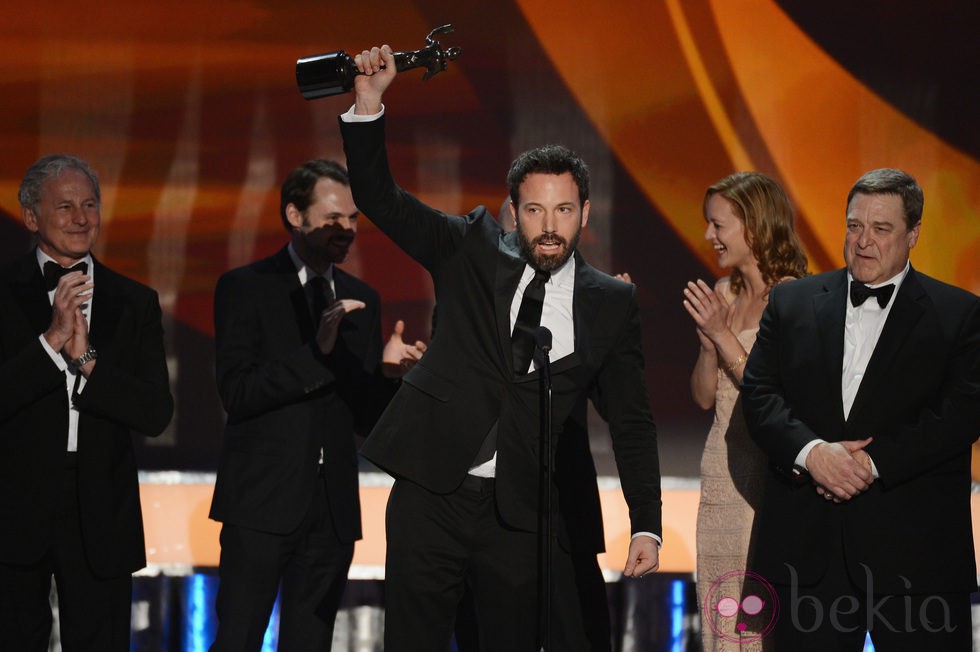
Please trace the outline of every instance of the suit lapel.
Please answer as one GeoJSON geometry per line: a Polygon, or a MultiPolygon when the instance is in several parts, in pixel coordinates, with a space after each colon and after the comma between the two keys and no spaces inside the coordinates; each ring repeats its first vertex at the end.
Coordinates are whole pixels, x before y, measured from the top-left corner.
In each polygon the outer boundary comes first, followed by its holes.
{"type": "Polygon", "coordinates": [[[864,405],[875,396],[877,389],[892,363],[925,311],[923,303],[926,297],[914,271],[910,269],[906,277],[902,282],[873,351],[855,398],[848,420],[853,419],[855,414],[859,414],[864,405]]]}
{"type": "Polygon", "coordinates": [[[499,252],[494,285],[494,306],[496,319],[499,348],[504,362],[504,368],[508,370],[511,377],[514,377],[513,364],[513,355],[511,345],[511,335],[510,312],[514,294],[522,276],[527,262],[518,255],[517,236],[516,231],[503,235],[499,241],[499,252]]]}
{"type": "Polygon", "coordinates": [[[576,262],[575,285],[573,300],[573,309],[575,344],[575,351],[581,355],[587,354],[586,350],[593,328],[594,321],[598,317],[604,293],[595,280],[595,272],[576,251],[576,262]]]}
{"type": "Polygon", "coordinates": [[[114,278],[113,273],[93,257],[95,287],[92,297],[92,305],[90,311],[89,341],[95,349],[104,349],[118,339],[114,337],[113,329],[121,323],[124,304],[119,287],[114,278]]]}
{"type": "MultiPolygon", "coordinates": [[[[357,353],[360,360],[365,358],[366,338],[373,328],[368,319],[374,315],[369,309],[354,310],[345,316],[340,325],[339,336],[350,351],[357,353]]],[[[351,278],[345,271],[338,269],[335,264],[333,268],[333,276],[335,295],[337,300],[345,298],[361,300],[365,298],[358,293],[351,282],[351,278]]]]}
{"type": "Polygon", "coordinates": [[[17,299],[34,331],[39,334],[44,332],[51,324],[52,307],[48,300],[40,267],[37,262],[36,252],[32,249],[30,253],[21,258],[16,268],[14,281],[12,289],[17,299]]]}
{"type": "Polygon", "coordinates": [[[843,372],[843,360],[847,291],[847,278],[845,270],[840,270],[829,279],[825,287],[825,292],[814,296],[813,303],[816,323],[820,325],[818,329],[821,337],[821,349],[825,351],[822,386],[832,388],[828,393],[832,400],[835,416],[844,424],[843,404],[841,390],[841,376],[843,372]]]}
{"type": "Polygon", "coordinates": [[[287,245],[280,249],[273,258],[272,276],[269,280],[270,285],[269,306],[279,305],[279,298],[287,297],[290,308],[288,314],[283,314],[280,318],[283,323],[291,322],[297,328],[301,342],[308,342],[314,337],[316,327],[310,309],[305,290],[299,281],[298,271],[289,254],[287,245]]]}

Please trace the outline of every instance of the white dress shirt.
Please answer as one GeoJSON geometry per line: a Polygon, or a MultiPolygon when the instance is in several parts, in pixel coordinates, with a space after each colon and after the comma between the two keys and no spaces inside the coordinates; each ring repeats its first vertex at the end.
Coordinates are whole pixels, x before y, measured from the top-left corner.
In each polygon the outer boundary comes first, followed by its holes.
{"type": "MultiPolygon", "coordinates": [[[[67,451],[73,452],[77,451],[79,413],[72,403],[72,397],[76,382],[78,382],[77,392],[81,393],[85,386],[87,381],[84,375],[69,367],[63,355],[52,348],[42,334],[38,336],[41,344],[59,370],[65,373],[65,379],[69,408],[69,425],[67,451]]],[[[46,262],[57,262],[38,248],[36,250],[38,263],[42,271],[46,262]]],[[[92,300],[82,303],[83,314],[89,327],[91,326],[92,300]]],[[[87,274],[91,276],[93,285],[92,291],[94,292],[94,266],[92,258],[89,253],[85,258],[79,261],[87,263],[88,267],[87,274]]],[[[54,288],[47,292],[49,303],[53,305],[54,288]]]]}
{"type": "MultiPolygon", "coordinates": [[[[288,253],[297,269],[298,276],[301,286],[305,286],[309,279],[317,275],[316,272],[308,267],[297,254],[291,242],[287,246],[288,253]]],[[[336,297],[336,290],[333,277],[333,266],[332,263],[322,275],[328,282],[334,296],[336,297]]]]}
{"type": "MultiPolygon", "coordinates": [[[[574,334],[573,303],[575,272],[575,260],[572,256],[566,263],[552,273],[545,285],[545,293],[540,324],[552,331],[552,347],[550,356],[553,361],[571,354],[574,350],[574,334]]],[[[513,297],[510,310],[510,330],[513,331],[526,288],[534,278],[535,271],[530,265],[526,265],[513,297]]],[[[470,469],[468,473],[481,477],[495,477],[496,451],[491,459],[470,469]]],[[[532,368],[537,369],[536,361],[532,361],[532,368]]]]}
{"type": "MultiPolygon", "coordinates": [[[[874,297],[870,297],[858,307],[853,306],[850,300],[850,284],[855,282],[848,271],[848,288],[846,306],[843,359],[841,385],[843,408],[845,420],[847,419],[869,362],[896,297],[910,266],[908,261],[901,272],[883,283],[867,286],[873,289],[894,283],[895,287],[886,305],[883,309],[874,297]]],[[[824,443],[823,439],[815,439],[807,444],[800,452],[795,460],[798,467],[806,468],[805,461],[811,449],[819,443],[824,443]]],[[[878,471],[872,459],[871,463],[873,476],[878,478],[878,471]]]]}

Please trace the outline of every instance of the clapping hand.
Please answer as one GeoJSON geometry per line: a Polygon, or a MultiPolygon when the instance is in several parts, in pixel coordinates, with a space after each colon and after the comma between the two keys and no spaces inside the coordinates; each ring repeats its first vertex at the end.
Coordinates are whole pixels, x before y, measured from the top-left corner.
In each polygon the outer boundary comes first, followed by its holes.
{"type": "Polygon", "coordinates": [[[689,282],[684,290],[685,299],[683,305],[695,321],[702,346],[706,348],[706,340],[716,344],[726,331],[730,331],[734,316],[734,304],[729,304],[727,300],[711,288],[699,278],[696,282],[689,282]]]}
{"type": "Polygon", "coordinates": [[[366,304],[362,301],[351,299],[338,299],[322,312],[316,336],[316,343],[321,352],[325,355],[329,354],[335,346],[341,320],[348,313],[354,310],[365,308],[366,304]]]}
{"type": "Polygon", "coordinates": [[[403,337],[405,325],[403,320],[398,320],[390,337],[384,348],[382,358],[384,375],[389,378],[400,378],[419,361],[428,347],[425,343],[417,340],[414,344],[408,344],[404,342],[403,337]]]}

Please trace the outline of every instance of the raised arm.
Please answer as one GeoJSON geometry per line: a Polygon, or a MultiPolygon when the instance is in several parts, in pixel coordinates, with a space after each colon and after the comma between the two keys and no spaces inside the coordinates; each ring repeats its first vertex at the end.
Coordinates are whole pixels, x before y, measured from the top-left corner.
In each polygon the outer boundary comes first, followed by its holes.
{"type": "Polygon", "coordinates": [[[339,117],[353,196],[358,208],[402,249],[432,273],[436,274],[441,264],[453,254],[468,230],[474,215],[460,217],[445,214],[423,203],[395,183],[389,165],[385,143],[385,120],[382,99],[384,91],[396,77],[395,64],[390,48],[384,46],[366,50],[355,57],[355,62],[364,74],[357,76],[355,82],[356,97],[353,109],[339,117]]]}

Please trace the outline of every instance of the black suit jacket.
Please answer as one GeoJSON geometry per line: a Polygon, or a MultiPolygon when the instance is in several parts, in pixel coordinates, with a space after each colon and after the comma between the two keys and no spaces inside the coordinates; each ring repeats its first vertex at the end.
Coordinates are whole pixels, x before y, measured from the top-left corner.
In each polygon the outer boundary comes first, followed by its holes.
{"type": "MultiPolygon", "coordinates": [[[[72,398],[79,412],[77,490],[85,551],[95,574],[106,577],[130,573],[145,566],[144,539],[131,431],[153,436],[162,433],[174,412],[163,346],[161,315],[157,294],[149,288],[116,273],[95,260],[90,341],[98,352],[98,359],[83,391],[72,398]]],[[[0,386],[0,523],[0,560],[24,564],[36,561],[48,550],[58,509],[68,433],[68,399],[64,375],[51,360],[37,337],[50,326],[52,310],[34,250],[0,272],[0,386]]]]}
{"type": "Polygon", "coordinates": [[[319,482],[318,463],[322,446],[328,501],[339,539],[351,543],[361,536],[355,432],[368,432],[394,386],[380,377],[381,337],[379,294],[364,283],[334,266],[333,274],[336,297],[362,300],[367,306],[344,316],[335,350],[323,357],[314,343],[315,325],[295,267],[286,247],[273,256],[228,272],[219,279],[215,294],[216,366],[217,388],[227,415],[222,454],[210,514],[211,519],[285,535],[300,525],[319,482]]]}
{"type": "Polygon", "coordinates": [[[848,281],[844,269],[777,285],[772,292],[742,382],[742,403],[751,435],[768,455],[775,469],[767,480],[762,510],[757,514],[755,569],[771,581],[790,582],[790,564],[800,582],[814,583],[827,568],[827,537],[842,533],[849,573],[862,586],[870,576],[879,593],[916,593],[975,590],[976,573],[971,521],[971,446],[980,433],[980,301],[975,295],[910,270],[898,291],[849,415],[844,419],[841,388],[848,281]],[[794,482],[790,476],[796,455],[809,440],[856,440],[874,436],[867,449],[881,476],[867,492],[839,505],[818,497],[810,481],[794,482]]]}
{"type": "MultiPolygon", "coordinates": [[[[538,502],[538,372],[516,377],[512,368],[510,306],[526,262],[519,252],[516,233],[505,234],[487,210],[480,206],[464,216],[449,216],[428,207],[395,185],[387,165],[383,119],[368,123],[341,123],[354,199],[365,215],[432,274],[439,311],[439,328],[421,362],[406,374],[400,389],[361,450],[364,455],[394,475],[411,480],[436,493],[448,493],[459,487],[492,425],[498,423],[496,489],[498,510],[508,524],[526,530],[536,530],[538,502]]],[[[575,353],[552,362],[554,421],[558,433],[593,391],[599,412],[608,420],[633,530],[661,534],[661,502],[656,437],[643,375],[639,317],[634,287],[595,270],[576,253],[574,300],[575,353]]],[[[583,428],[575,436],[558,437],[556,476],[560,489],[559,502],[592,517],[571,534],[573,542],[585,542],[596,551],[603,546],[594,468],[583,428]]]]}

